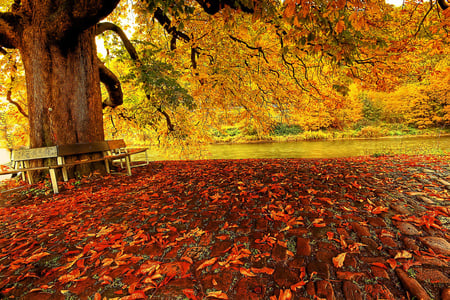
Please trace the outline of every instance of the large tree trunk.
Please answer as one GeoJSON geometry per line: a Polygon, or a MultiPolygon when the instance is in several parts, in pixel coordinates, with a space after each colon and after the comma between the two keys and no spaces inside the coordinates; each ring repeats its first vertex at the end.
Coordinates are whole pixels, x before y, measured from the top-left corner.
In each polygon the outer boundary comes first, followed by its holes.
{"type": "MultiPolygon", "coordinates": [[[[95,25],[112,12],[120,0],[15,0],[9,12],[0,12],[0,47],[17,48],[20,52],[26,75],[31,147],[37,147],[104,140],[99,70],[95,42],[95,25]]],[[[121,99],[111,102],[118,105],[121,99]]]]}
{"type": "Polygon", "coordinates": [[[102,110],[99,73],[96,58],[95,33],[92,27],[63,40],[56,41],[48,34],[39,29],[39,25],[26,27],[20,49],[26,75],[30,128],[31,133],[30,137],[31,147],[37,147],[73,143],[98,141],[104,139],[102,115],[102,110]]]}

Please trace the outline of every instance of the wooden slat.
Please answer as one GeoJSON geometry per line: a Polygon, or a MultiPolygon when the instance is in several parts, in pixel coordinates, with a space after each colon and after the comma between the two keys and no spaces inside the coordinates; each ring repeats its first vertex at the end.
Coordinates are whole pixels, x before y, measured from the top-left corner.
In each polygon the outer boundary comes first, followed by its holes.
{"type": "Polygon", "coordinates": [[[122,139],[118,140],[108,140],[106,141],[108,145],[109,149],[110,150],[114,150],[127,147],[126,146],[125,141],[122,139]]]}
{"type": "Polygon", "coordinates": [[[17,161],[27,160],[40,159],[49,158],[53,158],[57,157],[57,148],[56,146],[53,146],[49,147],[45,147],[26,149],[13,150],[12,156],[12,160],[17,161]]]}
{"type": "Polygon", "coordinates": [[[61,145],[57,146],[58,148],[58,156],[64,156],[77,155],[91,153],[107,151],[109,150],[108,144],[106,142],[102,141],[100,142],[87,143],[73,144],[61,145]]]}
{"type": "Polygon", "coordinates": [[[43,170],[47,170],[50,168],[48,167],[33,167],[29,168],[25,168],[13,169],[5,171],[1,171],[0,174],[1,175],[12,174],[22,172],[32,171],[43,170]]]}

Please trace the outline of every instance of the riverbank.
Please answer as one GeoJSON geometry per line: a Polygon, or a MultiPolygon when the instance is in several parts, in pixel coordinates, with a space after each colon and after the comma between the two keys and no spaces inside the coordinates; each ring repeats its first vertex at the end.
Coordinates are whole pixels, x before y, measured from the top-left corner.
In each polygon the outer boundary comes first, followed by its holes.
{"type": "Polygon", "coordinates": [[[340,159],[275,159],[178,161],[151,162],[147,167],[134,168],[132,176],[91,177],[62,184],[61,194],[53,195],[44,183],[33,185],[31,189],[13,194],[0,205],[0,271],[0,295],[6,298],[37,299],[101,299],[105,298],[138,299],[152,298],[227,299],[308,299],[315,298],[338,299],[447,299],[450,295],[450,230],[448,202],[450,198],[450,156],[395,156],[382,158],[360,157],[340,159]]]}
{"type": "Polygon", "coordinates": [[[233,128],[226,130],[220,134],[216,133],[211,136],[211,140],[213,144],[234,144],[257,143],[290,142],[328,140],[344,140],[353,139],[357,140],[374,139],[404,138],[413,137],[433,137],[450,136],[450,129],[434,129],[405,131],[387,131],[375,128],[367,129],[363,132],[355,130],[348,130],[344,131],[334,130],[322,131],[324,130],[298,132],[297,134],[289,134],[289,132],[285,132],[286,134],[250,135],[241,133],[239,129],[233,128]]]}

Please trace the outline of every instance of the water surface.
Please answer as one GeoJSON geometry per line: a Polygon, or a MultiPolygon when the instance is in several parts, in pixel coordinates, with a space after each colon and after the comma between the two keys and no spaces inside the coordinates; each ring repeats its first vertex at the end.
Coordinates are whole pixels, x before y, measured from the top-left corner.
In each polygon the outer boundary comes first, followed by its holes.
{"type": "MultiPolygon", "coordinates": [[[[286,142],[262,143],[240,144],[214,144],[209,146],[209,153],[205,154],[204,159],[238,159],[261,158],[331,158],[393,153],[422,154],[434,154],[446,152],[450,152],[450,136],[443,136],[441,137],[397,137],[391,138],[369,139],[330,140],[312,141],[286,142]]],[[[166,160],[150,148],[148,154],[150,160],[166,160]]],[[[132,160],[143,160],[144,156],[135,155],[132,160]]]]}

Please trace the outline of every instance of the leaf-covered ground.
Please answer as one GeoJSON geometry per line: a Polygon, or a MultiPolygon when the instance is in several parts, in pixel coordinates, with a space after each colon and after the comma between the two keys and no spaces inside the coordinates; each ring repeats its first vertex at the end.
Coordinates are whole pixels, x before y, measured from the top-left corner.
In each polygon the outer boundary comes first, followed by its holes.
{"type": "Polygon", "coordinates": [[[116,175],[72,181],[64,185],[62,193],[57,195],[16,194],[3,201],[0,211],[0,293],[5,298],[42,299],[146,299],[318,299],[410,299],[414,296],[423,299],[450,299],[450,169],[448,156],[396,156],[379,158],[365,157],[338,159],[308,160],[303,159],[188,161],[154,162],[147,166],[133,169],[133,176],[116,175]]]}

